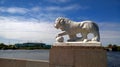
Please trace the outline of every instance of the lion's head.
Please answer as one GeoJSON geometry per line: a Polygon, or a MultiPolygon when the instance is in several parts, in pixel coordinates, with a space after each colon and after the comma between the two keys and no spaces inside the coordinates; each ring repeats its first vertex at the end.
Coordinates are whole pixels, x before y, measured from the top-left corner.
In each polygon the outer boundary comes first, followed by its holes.
{"type": "Polygon", "coordinates": [[[55,28],[60,29],[63,31],[65,30],[65,22],[66,24],[65,18],[61,17],[58,17],[55,21],[55,26],[54,24],[55,28]]]}

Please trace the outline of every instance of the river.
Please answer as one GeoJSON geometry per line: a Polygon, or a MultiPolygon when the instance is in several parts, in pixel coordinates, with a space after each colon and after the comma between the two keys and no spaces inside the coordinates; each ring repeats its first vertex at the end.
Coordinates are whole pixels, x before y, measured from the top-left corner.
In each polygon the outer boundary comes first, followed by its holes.
{"type": "MultiPolygon", "coordinates": [[[[49,60],[49,50],[0,50],[0,58],[12,58],[25,59],[39,60],[49,60]]],[[[108,67],[120,67],[120,52],[107,52],[107,55],[108,67]]]]}

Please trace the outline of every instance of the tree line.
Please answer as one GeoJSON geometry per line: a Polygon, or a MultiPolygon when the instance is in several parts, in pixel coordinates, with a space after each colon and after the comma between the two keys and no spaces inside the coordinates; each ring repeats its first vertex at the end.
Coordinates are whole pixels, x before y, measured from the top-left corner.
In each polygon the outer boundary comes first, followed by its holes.
{"type": "Polygon", "coordinates": [[[11,49],[15,50],[16,49],[29,49],[27,50],[31,49],[29,50],[36,49],[50,49],[51,47],[51,45],[47,45],[44,43],[19,43],[12,45],[7,45],[3,43],[0,43],[0,50],[4,50],[11,49]]]}
{"type": "MultiPolygon", "coordinates": [[[[44,43],[17,43],[13,45],[7,45],[3,43],[0,43],[0,50],[4,50],[11,49],[15,50],[16,49],[26,49],[30,50],[37,49],[50,49],[51,47],[51,45],[47,45],[44,43]]],[[[108,44],[108,46],[103,48],[105,48],[105,50],[110,51],[120,51],[120,46],[119,46],[115,44],[108,44]]]]}
{"type": "Polygon", "coordinates": [[[119,46],[115,44],[108,44],[108,46],[104,48],[108,51],[120,51],[120,46],[119,46]]]}

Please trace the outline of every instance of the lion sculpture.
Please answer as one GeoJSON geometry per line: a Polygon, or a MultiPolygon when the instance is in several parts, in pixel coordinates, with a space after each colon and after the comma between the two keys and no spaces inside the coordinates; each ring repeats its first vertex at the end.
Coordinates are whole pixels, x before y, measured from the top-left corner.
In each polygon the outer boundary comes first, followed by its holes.
{"type": "Polygon", "coordinates": [[[59,42],[63,42],[63,37],[64,35],[68,35],[69,37],[68,41],[67,39],[68,42],[81,41],[85,42],[90,41],[95,41],[99,42],[100,41],[99,28],[97,24],[92,21],[88,21],[76,22],[70,20],[66,18],[60,17],[58,17],[55,21],[55,28],[60,29],[64,32],[59,33],[56,37],[57,41],[59,42]],[[93,38],[89,40],[87,37],[87,36],[90,32],[91,33],[95,36],[93,38]],[[81,36],[83,37],[79,37],[75,36],[79,33],[81,33],[81,36]],[[59,39],[60,37],[60,41],[59,39]]]}

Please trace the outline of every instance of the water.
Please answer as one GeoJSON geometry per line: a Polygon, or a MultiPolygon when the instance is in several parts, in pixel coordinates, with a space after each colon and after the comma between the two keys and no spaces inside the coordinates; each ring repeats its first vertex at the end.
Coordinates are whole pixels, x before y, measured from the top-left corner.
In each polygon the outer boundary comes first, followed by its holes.
{"type": "MultiPolygon", "coordinates": [[[[39,60],[47,60],[48,62],[49,58],[49,50],[0,50],[0,58],[12,58],[25,59],[39,60]]],[[[107,52],[107,53],[108,67],[120,67],[120,52],[107,52]]]]}
{"type": "Polygon", "coordinates": [[[107,57],[108,63],[108,67],[120,67],[120,52],[107,52],[107,57]]]}
{"type": "Polygon", "coordinates": [[[49,50],[0,50],[0,58],[14,58],[23,59],[27,59],[40,60],[49,60],[49,50]]]}

